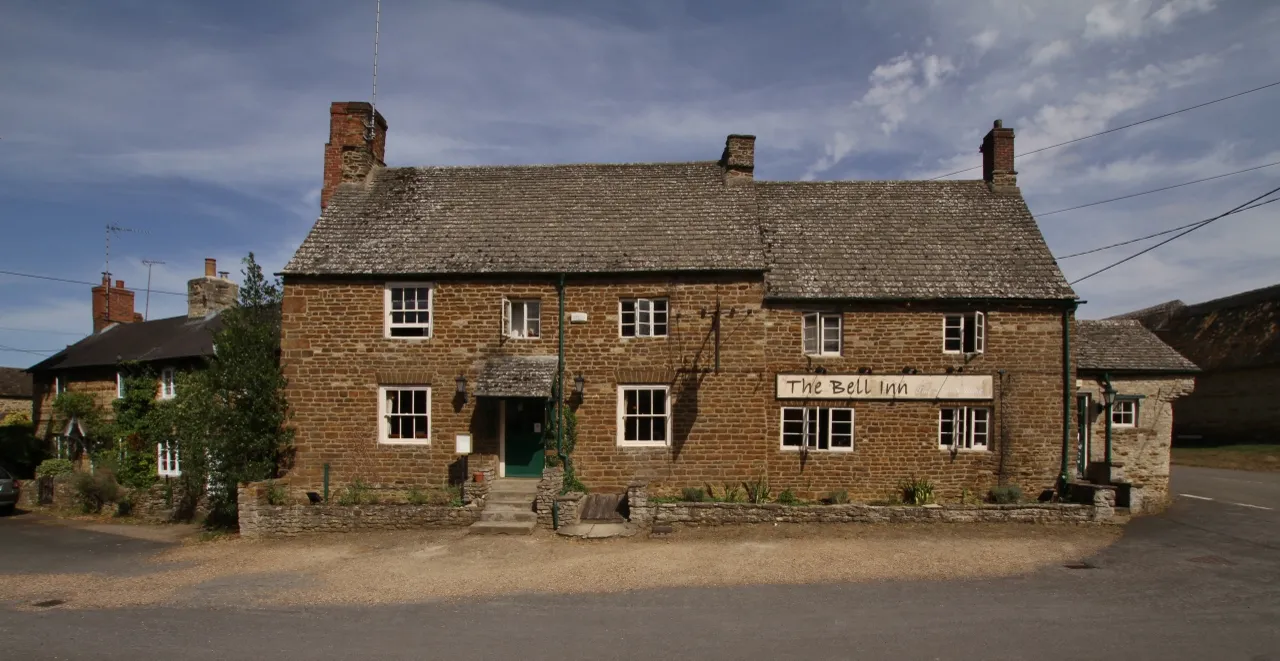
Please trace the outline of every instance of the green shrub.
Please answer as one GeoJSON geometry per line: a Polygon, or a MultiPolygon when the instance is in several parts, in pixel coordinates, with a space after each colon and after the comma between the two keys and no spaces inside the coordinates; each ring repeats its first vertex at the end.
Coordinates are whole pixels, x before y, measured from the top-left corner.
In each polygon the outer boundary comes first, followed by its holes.
{"type": "Polygon", "coordinates": [[[906,504],[920,506],[931,504],[935,501],[934,485],[926,478],[918,478],[912,477],[911,479],[904,481],[900,487],[902,495],[902,501],[906,504]]]}
{"type": "Polygon", "coordinates": [[[338,504],[344,506],[351,506],[370,503],[371,497],[369,493],[371,487],[361,478],[356,478],[353,482],[348,485],[342,492],[338,499],[338,504]]]}
{"type": "Polygon", "coordinates": [[[105,472],[97,473],[77,473],[75,478],[74,487],[77,499],[85,513],[99,513],[105,504],[118,502],[121,498],[121,490],[113,476],[105,472]]]}
{"type": "Polygon", "coordinates": [[[36,469],[36,476],[41,478],[46,477],[54,478],[70,474],[74,472],[74,464],[68,459],[55,458],[53,459],[47,459],[41,462],[36,469]]]}
{"type": "Polygon", "coordinates": [[[762,471],[759,477],[755,480],[743,484],[747,501],[751,503],[765,503],[769,501],[771,496],[770,486],[766,472],[762,471]]]}
{"type": "Polygon", "coordinates": [[[285,487],[273,481],[268,481],[266,491],[266,500],[269,505],[283,505],[287,504],[288,498],[288,494],[285,487]]]}
{"type": "Polygon", "coordinates": [[[707,495],[703,488],[697,487],[684,487],[682,491],[681,499],[686,502],[703,502],[707,500],[707,495]]]}
{"type": "Polygon", "coordinates": [[[1021,501],[1023,497],[1020,487],[1012,484],[1007,486],[998,486],[991,489],[989,493],[989,498],[993,503],[1002,504],[1012,504],[1021,501]]]}
{"type": "Polygon", "coordinates": [[[784,505],[795,505],[800,504],[800,500],[790,488],[787,488],[780,492],[777,498],[777,502],[784,505]]]}
{"type": "Polygon", "coordinates": [[[430,495],[415,484],[409,490],[406,496],[406,500],[409,504],[416,505],[425,505],[430,504],[430,495]]]}
{"type": "Polygon", "coordinates": [[[837,491],[833,491],[829,493],[826,499],[829,504],[838,505],[848,504],[850,501],[847,490],[839,490],[837,491]]]}

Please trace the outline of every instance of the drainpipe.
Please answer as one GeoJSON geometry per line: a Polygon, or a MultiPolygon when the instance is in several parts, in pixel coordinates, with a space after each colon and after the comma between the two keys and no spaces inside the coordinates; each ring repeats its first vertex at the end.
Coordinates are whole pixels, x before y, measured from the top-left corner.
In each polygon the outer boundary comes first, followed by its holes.
{"type": "Polygon", "coordinates": [[[1115,396],[1115,392],[1110,378],[1109,373],[1103,373],[1104,389],[1104,395],[1106,423],[1105,430],[1105,462],[1107,473],[1107,483],[1111,482],[1112,469],[1113,427],[1113,409],[1115,396]]]}
{"type": "Polygon", "coordinates": [[[1062,353],[1063,369],[1062,376],[1063,380],[1062,403],[1062,442],[1059,481],[1060,494],[1065,494],[1067,485],[1069,481],[1069,467],[1068,460],[1071,432],[1071,397],[1070,324],[1071,316],[1076,306],[1075,302],[1071,302],[1062,312],[1062,353]]]}
{"type": "MultiPolygon", "coordinates": [[[[556,449],[562,470],[567,469],[567,461],[563,449],[564,420],[563,411],[563,378],[565,367],[564,333],[565,273],[560,273],[557,290],[558,300],[558,367],[553,392],[556,398],[556,449]]],[[[553,529],[559,529],[559,513],[558,500],[553,499],[552,506],[553,529]]]]}

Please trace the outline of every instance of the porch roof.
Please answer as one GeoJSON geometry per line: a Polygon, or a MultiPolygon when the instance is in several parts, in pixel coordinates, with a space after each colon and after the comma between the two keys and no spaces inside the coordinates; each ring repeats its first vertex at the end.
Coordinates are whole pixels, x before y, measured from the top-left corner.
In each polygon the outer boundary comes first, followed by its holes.
{"type": "Polygon", "coordinates": [[[505,356],[486,358],[480,368],[474,393],[478,396],[499,397],[551,397],[558,361],[557,355],[546,356],[505,356]]]}

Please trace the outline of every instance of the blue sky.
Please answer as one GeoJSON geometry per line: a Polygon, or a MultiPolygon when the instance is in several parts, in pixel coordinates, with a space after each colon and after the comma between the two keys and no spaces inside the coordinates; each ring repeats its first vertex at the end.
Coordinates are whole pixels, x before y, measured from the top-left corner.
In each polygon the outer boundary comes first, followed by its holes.
{"type": "MultiPolygon", "coordinates": [[[[706,160],[717,158],[728,132],[758,134],[756,177],[770,179],[920,178],[979,164],[977,145],[995,117],[1015,128],[1022,152],[1280,80],[1280,4],[1263,0],[900,0],[836,1],[468,2],[384,0],[378,102],[390,125],[386,158],[391,165],[706,160]]],[[[146,258],[165,261],[153,271],[153,289],[182,292],[208,256],[238,276],[240,258],[252,249],[269,270],[282,267],[316,218],[329,101],[369,98],[374,1],[185,2],[8,0],[0,9],[0,269],[95,281],[102,270],[105,223],[138,230],[112,240],[112,272],[142,295],[146,258]]],[[[1019,183],[1034,213],[1048,211],[1280,160],[1279,87],[1019,160],[1019,183]]],[[[1223,221],[1077,286],[1084,318],[1104,316],[1174,298],[1193,302],[1280,282],[1279,203],[1223,221]]],[[[1280,184],[1280,166],[1221,180],[1044,218],[1040,224],[1055,254],[1075,252],[1211,216],[1280,184]]],[[[89,287],[0,275],[0,346],[50,351],[90,331],[89,287]]],[[[1068,277],[1078,277],[1128,253],[1118,250],[1063,262],[1068,277]]],[[[184,297],[152,294],[151,318],[184,313],[184,297]]],[[[30,366],[43,355],[0,349],[0,365],[30,366]]]]}

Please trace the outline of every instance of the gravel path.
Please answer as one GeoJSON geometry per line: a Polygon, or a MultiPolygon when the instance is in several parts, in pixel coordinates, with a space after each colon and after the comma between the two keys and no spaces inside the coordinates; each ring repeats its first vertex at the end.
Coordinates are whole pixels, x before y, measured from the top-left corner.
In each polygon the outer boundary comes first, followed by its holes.
{"type": "Polygon", "coordinates": [[[595,541],[561,539],[543,531],[528,537],[470,537],[462,530],[383,533],[260,541],[233,539],[188,543],[152,557],[150,573],[130,576],[68,574],[0,575],[0,601],[18,606],[48,599],[66,600],[62,608],[95,608],[160,604],[265,606],[413,602],[515,593],[610,592],[659,587],[758,584],[787,584],[901,579],[948,579],[1015,575],[1088,557],[1115,541],[1122,532],[1114,527],[1009,525],[930,525],[914,526],[815,526],[793,525],[686,529],[666,538],[635,538],[595,541]]]}

